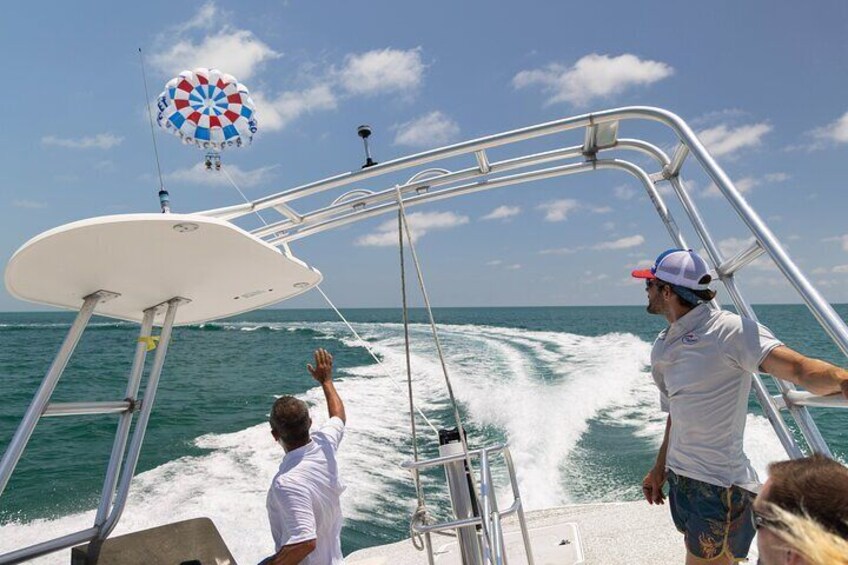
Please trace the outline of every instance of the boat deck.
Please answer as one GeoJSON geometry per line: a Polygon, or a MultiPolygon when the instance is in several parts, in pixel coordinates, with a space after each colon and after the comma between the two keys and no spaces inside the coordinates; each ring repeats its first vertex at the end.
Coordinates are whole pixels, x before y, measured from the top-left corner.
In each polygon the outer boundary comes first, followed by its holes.
{"type": "MultiPolygon", "coordinates": [[[[572,505],[530,512],[527,517],[536,565],[570,564],[639,565],[674,564],[685,562],[685,552],[682,536],[675,529],[667,506],[650,506],[643,502],[625,502],[572,505]],[[580,543],[575,543],[575,530],[580,543]]],[[[415,549],[409,539],[397,543],[359,550],[346,557],[346,563],[352,565],[427,564],[426,554],[415,549]]],[[[505,538],[507,542],[509,564],[526,563],[517,520],[512,517],[504,522],[505,538]]],[[[433,535],[435,562],[441,565],[460,564],[455,538],[433,535]]]]}

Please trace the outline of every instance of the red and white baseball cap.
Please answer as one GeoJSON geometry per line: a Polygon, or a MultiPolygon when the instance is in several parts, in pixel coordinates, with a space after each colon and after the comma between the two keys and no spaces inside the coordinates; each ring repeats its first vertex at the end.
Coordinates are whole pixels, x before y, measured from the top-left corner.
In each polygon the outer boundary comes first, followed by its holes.
{"type": "Polygon", "coordinates": [[[709,268],[704,260],[694,251],[675,248],[661,253],[657,258],[654,265],[649,269],[631,271],[634,278],[657,279],[678,286],[698,291],[709,290],[709,284],[712,279],[709,268]]]}

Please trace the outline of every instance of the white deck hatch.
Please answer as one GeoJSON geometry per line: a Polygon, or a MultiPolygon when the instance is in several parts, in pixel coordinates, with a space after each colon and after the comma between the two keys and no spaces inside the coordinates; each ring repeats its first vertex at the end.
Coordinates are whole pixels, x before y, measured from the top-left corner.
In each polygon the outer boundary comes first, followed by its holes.
{"type": "MultiPolygon", "coordinates": [[[[194,214],[130,214],[99,217],[68,224],[40,234],[22,246],[9,261],[5,274],[6,289],[17,299],[79,311],[84,297],[101,289],[120,295],[97,305],[96,314],[140,323],[144,310],[175,297],[191,300],[178,309],[175,325],[200,323],[267,306],[305,292],[322,281],[320,272],[227,221],[194,214]]],[[[161,324],[163,311],[157,314],[156,323],[161,324]]]]}

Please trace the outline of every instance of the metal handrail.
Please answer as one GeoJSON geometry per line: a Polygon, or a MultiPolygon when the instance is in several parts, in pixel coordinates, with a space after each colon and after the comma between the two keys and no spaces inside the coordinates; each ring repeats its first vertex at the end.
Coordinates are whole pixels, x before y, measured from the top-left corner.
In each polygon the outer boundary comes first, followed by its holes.
{"type": "MultiPolygon", "coordinates": [[[[432,533],[483,526],[492,534],[488,542],[489,546],[484,548],[484,562],[496,565],[503,565],[506,561],[506,550],[501,521],[504,518],[513,514],[517,515],[528,565],[534,565],[531,543],[527,526],[512,458],[507,444],[496,444],[491,446],[468,451],[468,457],[479,458],[481,483],[476,486],[480,502],[480,516],[439,522],[434,524],[425,524],[423,516],[416,516],[411,525],[411,529],[418,534],[432,533]],[[509,507],[502,510],[498,509],[496,496],[492,489],[492,477],[489,456],[503,454],[513,496],[513,500],[509,507]]],[[[411,471],[436,467],[467,460],[464,452],[455,454],[402,463],[402,467],[411,471]]]]}
{"type": "MultiPolygon", "coordinates": [[[[422,469],[440,466],[449,463],[462,461],[466,458],[464,453],[448,455],[424,460],[402,462],[401,467],[405,469],[422,469]]],[[[495,444],[495,445],[483,448],[468,451],[469,457],[480,457],[482,453],[495,454],[508,448],[506,444],[495,444]]]]}

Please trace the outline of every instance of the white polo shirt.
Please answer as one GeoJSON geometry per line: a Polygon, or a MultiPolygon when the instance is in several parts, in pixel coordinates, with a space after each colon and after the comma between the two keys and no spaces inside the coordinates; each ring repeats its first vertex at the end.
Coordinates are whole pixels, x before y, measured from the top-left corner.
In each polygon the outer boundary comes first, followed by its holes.
{"type": "Polygon", "coordinates": [[[672,421],[667,454],[667,468],[678,474],[722,487],[738,486],[757,493],[760,482],[743,449],[743,440],[751,382],[751,373],[758,372],[762,362],[771,351],[782,344],[765,326],[727,311],[711,309],[708,304],[700,304],[659,334],[651,353],[652,375],[660,391],[661,409],[670,414],[672,421]]]}
{"type": "Polygon", "coordinates": [[[308,565],[336,565],[344,563],[340,543],[342,520],[340,497],[346,486],[339,480],[336,452],[344,434],[344,424],[340,418],[332,417],[318,431],[311,434],[311,441],[304,446],[286,453],[273,480],[266,499],[266,505],[276,551],[285,546],[316,539],[316,548],[300,563],[308,565]]]}

